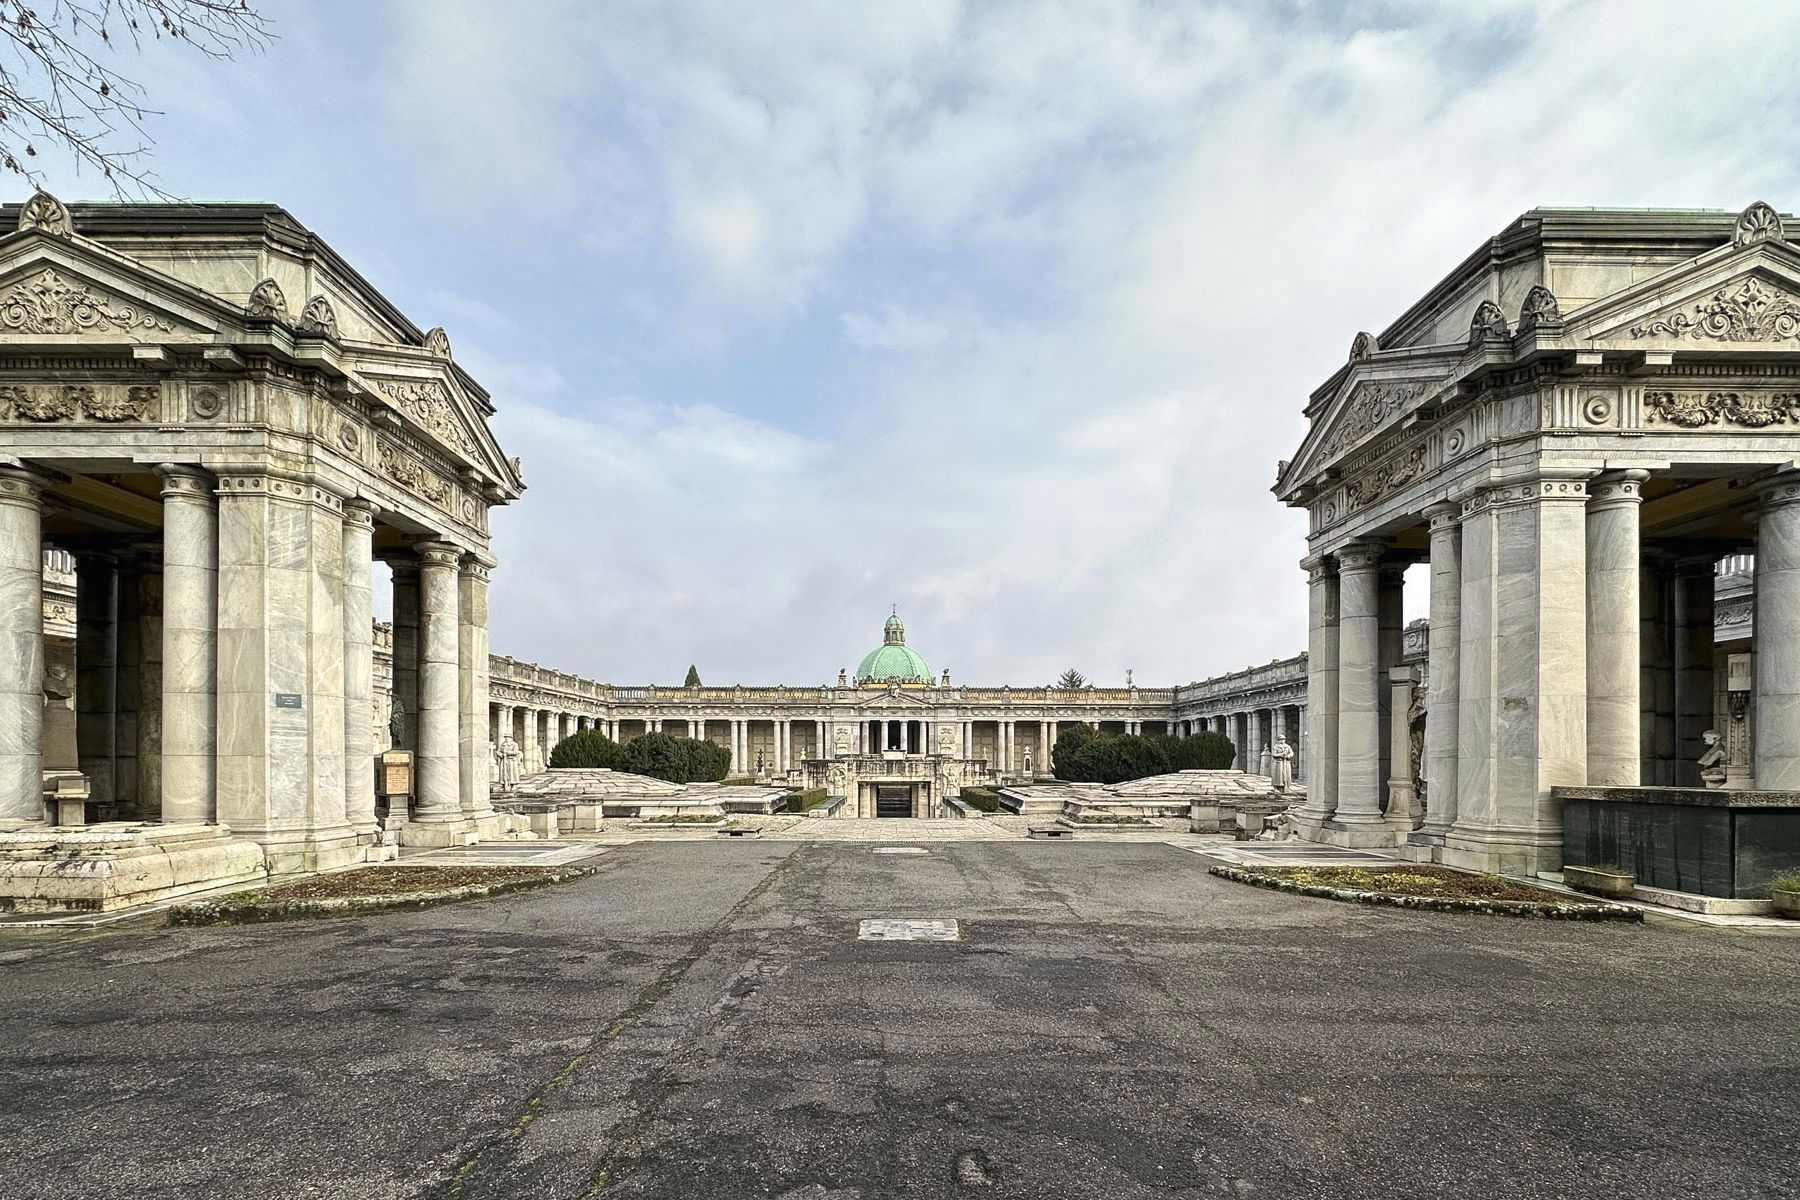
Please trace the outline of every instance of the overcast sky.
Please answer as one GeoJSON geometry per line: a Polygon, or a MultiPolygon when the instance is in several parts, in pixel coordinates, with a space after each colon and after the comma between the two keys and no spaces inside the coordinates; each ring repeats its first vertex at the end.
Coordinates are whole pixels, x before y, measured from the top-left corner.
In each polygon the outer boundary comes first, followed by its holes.
{"type": "MultiPolygon", "coordinates": [[[[1800,27],[1787,3],[1157,3],[598,3],[551,0],[263,0],[280,36],[264,55],[224,66],[152,50],[155,161],[165,188],[189,198],[276,201],[331,243],[422,326],[446,325],[460,360],[494,393],[498,439],[523,461],[529,492],[494,518],[493,648],[610,682],[678,682],[692,661],[708,683],[822,683],[875,645],[892,602],[928,663],[965,683],[1040,685],[1071,664],[1101,683],[1173,684],[1299,652],[1305,643],[1302,517],[1271,498],[1275,464],[1299,445],[1304,397],[1340,364],[1357,329],[1378,329],[1488,236],[1533,205],[1796,207],[1800,27]]],[[[48,186],[67,200],[106,194],[51,161],[48,186]]]]}

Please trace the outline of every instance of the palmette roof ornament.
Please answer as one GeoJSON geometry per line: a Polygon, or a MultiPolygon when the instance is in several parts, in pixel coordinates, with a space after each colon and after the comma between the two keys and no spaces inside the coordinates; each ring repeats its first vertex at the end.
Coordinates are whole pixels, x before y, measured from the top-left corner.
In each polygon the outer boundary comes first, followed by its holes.
{"type": "Polygon", "coordinates": [[[1370,358],[1375,353],[1379,350],[1379,344],[1375,336],[1365,331],[1357,333],[1352,342],[1349,355],[1350,361],[1358,361],[1370,358]]]}
{"type": "Polygon", "coordinates": [[[1502,311],[1496,303],[1490,300],[1482,302],[1475,312],[1471,321],[1470,336],[1470,343],[1474,344],[1490,338],[1505,338],[1509,336],[1508,326],[1502,311]]]}
{"type": "Polygon", "coordinates": [[[287,302],[281,289],[273,278],[264,278],[254,286],[246,302],[245,311],[248,316],[258,318],[271,318],[285,322],[289,319],[287,302]]]}
{"type": "Polygon", "coordinates": [[[1541,285],[1534,285],[1527,294],[1521,309],[1518,327],[1523,332],[1543,325],[1559,323],[1562,318],[1558,301],[1548,288],[1541,285]]]}
{"type": "Polygon", "coordinates": [[[1762,242],[1784,240],[1783,223],[1778,213],[1767,203],[1758,201],[1746,208],[1738,219],[1733,236],[1733,246],[1738,248],[1762,242]]]}
{"type": "Polygon", "coordinates": [[[433,328],[424,335],[423,345],[426,350],[442,358],[449,359],[453,357],[449,337],[442,326],[433,328]]]}
{"type": "Polygon", "coordinates": [[[322,295],[316,295],[309,300],[302,312],[298,327],[301,332],[322,335],[335,338],[339,333],[334,311],[328,300],[322,295]]]}
{"type": "Polygon", "coordinates": [[[18,225],[20,231],[33,229],[57,236],[70,237],[75,233],[72,217],[67,207],[48,192],[39,190],[21,206],[18,225]]]}

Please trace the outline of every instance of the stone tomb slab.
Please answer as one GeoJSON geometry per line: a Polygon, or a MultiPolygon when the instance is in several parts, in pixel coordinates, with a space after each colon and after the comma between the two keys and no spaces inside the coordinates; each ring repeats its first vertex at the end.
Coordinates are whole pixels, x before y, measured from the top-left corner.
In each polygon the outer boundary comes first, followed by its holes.
{"type": "Polygon", "coordinates": [[[860,920],[858,930],[858,940],[871,941],[957,941],[960,937],[959,922],[954,919],[912,919],[878,918],[860,920]]]}

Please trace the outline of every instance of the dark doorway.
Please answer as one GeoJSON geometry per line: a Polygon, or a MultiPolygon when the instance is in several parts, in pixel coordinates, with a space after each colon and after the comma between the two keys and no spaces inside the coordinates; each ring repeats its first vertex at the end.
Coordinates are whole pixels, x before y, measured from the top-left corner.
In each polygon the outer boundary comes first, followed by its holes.
{"type": "Polygon", "coordinates": [[[876,817],[881,818],[909,818],[913,816],[912,795],[912,787],[903,785],[898,786],[876,785],[876,817]]]}

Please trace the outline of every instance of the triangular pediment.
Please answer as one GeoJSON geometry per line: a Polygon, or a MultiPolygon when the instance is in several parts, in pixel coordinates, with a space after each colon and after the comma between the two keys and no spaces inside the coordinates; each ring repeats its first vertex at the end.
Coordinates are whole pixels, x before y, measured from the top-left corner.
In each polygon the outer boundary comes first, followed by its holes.
{"type": "Polygon", "coordinates": [[[896,706],[923,709],[935,708],[938,702],[937,691],[901,688],[896,691],[885,688],[870,689],[858,698],[856,705],[859,709],[892,708],[896,706]]]}
{"type": "Polygon", "coordinates": [[[506,479],[507,467],[498,446],[473,403],[449,373],[404,373],[385,364],[366,363],[357,365],[356,377],[368,389],[372,401],[398,415],[410,428],[451,455],[506,479]]]}
{"type": "Polygon", "coordinates": [[[1734,344],[1800,345],[1800,249],[1785,241],[1769,241],[1747,246],[1720,248],[1566,315],[1567,331],[1576,338],[1639,349],[1727,348],[1734,344]]]}
{"type": "Polygon", "coordinates": [[[1441,376],[1418,378],[1377,376],[1360,370],[1350,374],[1309,431],[1294,462],[1283,473],[1283,479],[1302,481],[1331,463],[1401,426],[1412,412],[1429,403],[1447,381],[1441,376]]]}
{"type": "Polygon", "coordinates": [[[0,240],[0,341],[145,343],[212,342],[230,317],[228,306],[192,286],[139,265],[88,241],[24,230],[0,240]]]}

